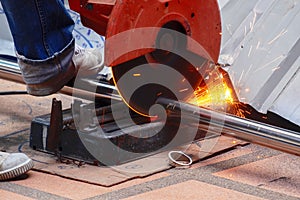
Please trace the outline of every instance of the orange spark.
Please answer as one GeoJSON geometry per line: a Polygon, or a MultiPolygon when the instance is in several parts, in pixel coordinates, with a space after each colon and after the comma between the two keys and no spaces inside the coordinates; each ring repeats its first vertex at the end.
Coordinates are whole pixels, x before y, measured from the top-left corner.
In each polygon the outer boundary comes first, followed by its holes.
{"type": "Polygon", "coordinates": [[[132,75],[135,77],[140,77],[142,75],[138,73],[137,73],[132,75]]]}
{"type": "Polygon", "coordinates": [[[230,113],[240,117],[244,117],[244,110],[240,108],[240,103],[234,100],[234,92],[232,88],[228,84],[224,77],[220,72],[216,71],[211,71],[213,72],[209,72],[209,78],[205,80],[205,86],[202,85],[197,87],[192,95],[188,98],[187,102],[198,106],[205,107],[216,110],[230,113]]]}

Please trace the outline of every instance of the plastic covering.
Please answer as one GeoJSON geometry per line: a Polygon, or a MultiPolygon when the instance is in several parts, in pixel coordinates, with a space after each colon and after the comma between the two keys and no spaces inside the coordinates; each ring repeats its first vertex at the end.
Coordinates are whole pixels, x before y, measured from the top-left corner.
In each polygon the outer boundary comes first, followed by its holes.
{"type": "Polygon", "coordinates": [[[300,0],[253,0],[249,1],[231,0],[218,0],[222,11],[222,23],[223,27],[222,34],[222,48],[219,60],[220,63],[230,65],[226,68],[232,80],[240,101],[248,103],[261,112],[272,111],[291,121],[300,125],[300,87],[300,74],[298,73],[300,64],[299,54],[300,52],[300,43],[299,39],[300,33],[300,0]]]}

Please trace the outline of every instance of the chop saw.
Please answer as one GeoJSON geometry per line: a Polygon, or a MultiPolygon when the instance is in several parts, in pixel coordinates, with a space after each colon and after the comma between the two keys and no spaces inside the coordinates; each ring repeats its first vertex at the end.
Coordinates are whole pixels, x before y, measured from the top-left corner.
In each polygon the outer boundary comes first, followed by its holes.
{"type": "MultiPolygon", "coordinates": [[[[230,102],[236,102],[238,98],[234,91],[228,75],[216,65],[219,56],[222,36],[221,19],[218,1],[214,0],[209,1],[203,0],[192,1],[186,0],[147,0],[143,1],[137,0],[70,0],[70,5],[72,9],[80,13],[83,24],[106,36],[105,56],[106,64],[111,67],[115,83],[122,98],[130,108],[142,115],[151,116],[149,110],[154,103],[161,102],[167,102],[162,99],[169,99],[169,105],[179,106],[178,101],[189,101],[188,97],[196,93],[201,87],[212,93],[215,87],[211,85],[211,78],[214,86],[226,84],[230,92],[230,102]],[[182,76],[177,75],[166,70],[161,66],[167,66],[179,72],[182,76]],[[167,78],[168,82],[160,81],[167,78]],[[164,83],[168,84],[166,88],[164,83]]],[[[251,122],[246,120],[235,124],[241,127],[245,126],[240,134],[227,131],[228,135],[294,154],[299,155],[300,137],[297,132],[289,131],[285,133],[275,129],[264,131],[264,124],[257,124],[251,133],[247,129],[252,129],[251,122]],[[245,131],[247,136],[242,136],[245,131]]],[[[168,110],[176,110],[165,105],[168,110]]],[[[212,99],[211,104],[216,103],[212,99]]]]}
{"type": "MultiPolygon", "coordinates": [[[[73,114],[71,110],[62,111],[60,101],[53,100],[51,115],[40,116],[33,120],[31,130],[30,146],[34,149],[57,154],[63,156],[82,160],[92,163],[105,160],[104,164],[111,165],[127,162],[167,148],[174,138],[179,137],[171,147],[175,147],[196,140],[203,139],[208,131],[215,135],[215,132],[300,156],[300,127],[294,124],[272,123],[283,119],[277,116],[266,116],[240,103],[229,76],[217,63],[219,58],[222,36],[222,25],[219,5],[217,0],[105,0],[69,0],[70,8],[80,14],[82,23],[105,37],[105,64],[111,68],[113,76],[113,82],[117,89],[96,83],[101,88],[105,88],[105,94],[96,94],[101,98],[119,99],[119,95],[110,95],[116,90],[125,104],[126,108],[117,103],[113,107],[106,105],[96,109],[94,117],[93,106],[76,100],[72,106],[73,114]],[[128,125],[127,116],[123,114],[130,106],[130,116],[134,125],[128,125]],[[122,154],[122,149],[136,154],[122,154]],[[107,145],[106,140],[113,142],[113,146],[107,145]],[[89,145],[83,145],[85,139],[89,145]],[[157,110],[155,105],[161,105],[157,110]],[[100,132],[97,124],[102,128],[100,132]],[[181,134],[177,134],[181,127],[181,134]],[[75,130],[74,123],[77,125],[75,130]]],[[[4,71],[0,73],[0,77],[15,81],[21,82],[20,74],[8,73],[4,71]]]]}

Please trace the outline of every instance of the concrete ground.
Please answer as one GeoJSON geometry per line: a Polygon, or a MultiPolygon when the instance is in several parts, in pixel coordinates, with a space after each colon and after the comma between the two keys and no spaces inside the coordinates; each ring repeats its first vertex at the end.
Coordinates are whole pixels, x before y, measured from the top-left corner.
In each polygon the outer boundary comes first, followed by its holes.
{"type": "MultiPolygon", "coordinates": [[[[86,183],[65,178],[33,170],[18,179],[4,182],[0,182],[0,199],[8,200],[29,199],[148,199],[196,199],[213,200],[218,199],[222,200],[227,199],[269,199],[274,200],[291,199],[300,199],[300,158],[296,156],[291,155],[254,145],[250,144],[242,146],[238,146],[227,151],[198,162],[187,168],[172,168],[168,170],[150,175],[144,178],[137,178],[116,185],[111,187],[105,187],[86,183]]],[[[31,119],[36,116],[42,115],[50,112],[51,99],[54,97],[64,98],[66,103],[63,107],[68,107],[72,98],[58,94],[53,96],[41,98],[33,97],[27,95],[7,96],[0,96],[0,150],[5,150],[7,142],[13,143],[22,141],[27,142],[31,119]],[[11,139],[6,139],[12,135],[16,136],[11,139]]],[[[0,80],[0,91],[20,90],[24,90],[25,86],[10,82],[0,80]]]]}

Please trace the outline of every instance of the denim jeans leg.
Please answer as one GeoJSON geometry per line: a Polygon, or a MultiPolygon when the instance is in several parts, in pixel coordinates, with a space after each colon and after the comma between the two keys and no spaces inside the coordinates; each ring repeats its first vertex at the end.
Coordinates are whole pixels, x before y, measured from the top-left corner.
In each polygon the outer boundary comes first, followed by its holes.
{"type": "Polygon", "coordinates": [[[46,81],[62,72],[66,72],[71,64],[74,51],[75,42],[72,33],[74,27],[74,23],[64,6],[61,0],[20,0],[16,1],[10,0],[0,0],[8,21],[14,41],[17,56],[20,67],[23,74],[24,80],[27,84],[38,84],[46,81]]]}

